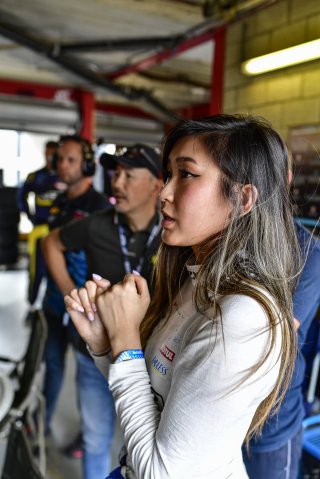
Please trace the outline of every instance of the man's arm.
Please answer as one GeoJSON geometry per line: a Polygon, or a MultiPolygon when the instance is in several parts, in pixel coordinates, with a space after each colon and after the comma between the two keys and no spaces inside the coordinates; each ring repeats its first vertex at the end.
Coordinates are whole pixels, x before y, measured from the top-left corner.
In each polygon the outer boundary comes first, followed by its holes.
{"type": "Polygon", "coordinates": [[[74,282],[68,272],[67,268],[64,254],[63,254],[66,249],[60,239],[59,233],[61,229],[56,228],[46,237],[42,241],[42,251],[45,261],[47,267],[50,274],[63,295],[69,294],[72,289],[76,287],[74,282]]]}
{"type": "Polygon", "coordinates": [[[293,313],[295,318],[299,321],[300,325],[298,331],[299,341],[302,345],[306,340],[307,333],[316,313],[320,303],[320,279],[319,275],[320,265],[320,244],[318,240],[314,239],[312,243],[309,245],[310,234],[308,232],[307,235],[299,239],[302,253],[307,249],[307,255],[304,259],[304,266],[293,296],[293,313]]]}
{"type": "Polygon", "coordinates": [[[25,212],[30,220],[33,222],[33,219],[29,208],[28,201],[28,196],[30,192],[31,190],[32,192],[32,177],[30,173],[27,178],[23,184],[19,187],[17,194],[17,200],[20,211],[25,212]]]}

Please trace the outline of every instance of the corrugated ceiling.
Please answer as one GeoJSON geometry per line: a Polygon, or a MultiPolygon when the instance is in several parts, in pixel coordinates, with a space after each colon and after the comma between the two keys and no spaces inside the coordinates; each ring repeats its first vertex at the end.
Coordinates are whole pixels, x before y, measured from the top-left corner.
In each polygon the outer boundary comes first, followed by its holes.
{"type": "MultiPolygon", "coordinates": [[[[105,40],[131,39],[176,36],[206,22],[212,25],[221,23],[229,8],[235,9],[235,6],[245,2],[220,0],[213,1],[195,0],[37,0],[2,0],[0,6],[0,26],[14,29],[15,33],[30,38],[43,48],[42,52],[53,51],[56,56],[61,55],[61,46],[71,43],[105,40]],[[209,19],[204,16],[205,3],[212,14],[209,19]]],[[[209,94],[212,54],[213,56],[212,42],[208,42],[178,56],[141,72],[121,76],[113,81],[115,85],[144,90],[169,109],[173,109],[208,102],[209,94]]],[[[96,92],[98,101],[117,103],[125,103],[129,100],[119,94],[69,71],[48,58],[40,52],[35,53],[14,38],[9,39],[3,32],[0,38],[0,77],[87,88],[96,92]]],[[[92,73],[105,78],[112,72],[136,62],[157,52],[160,47],[150,48],[147,42],[134,50],[128,45],[121,50],[80,52],[68,51],[63,52],[70,61],[76,61],[92,73]]]]}

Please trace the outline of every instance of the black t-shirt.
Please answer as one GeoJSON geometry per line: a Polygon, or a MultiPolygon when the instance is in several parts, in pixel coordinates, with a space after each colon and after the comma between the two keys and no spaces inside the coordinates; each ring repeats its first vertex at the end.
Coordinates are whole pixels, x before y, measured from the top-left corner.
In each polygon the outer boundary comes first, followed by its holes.
{"type": "Polygon", "coordinates": [[[158,221],[158,215],[155,216],[146,230],[136,232],[132,232],[126,223],[123,215],[116,214],[114,210],[106,210],[93,213],[83,220],[71,223],[60,229],[60,239],[67,250],[83,249],[86,254],[88,266],[88,278],[91,279],[92,273],[96,273],[107,279],[113,284],[122,280],[126,273],[124,264],[124,260],[120,244],[118,222],[122,224],[125,228],[130,261],[133,270],[135,269],[142,254],[144,256],[144,260],[141,273],[146,279],[149,285],[151,280],[152,266],[155,256],[159,247],[161,238],[160,229],[151,244],[146,251],[146,245],[152,228],[158,221]]]}
{"type": "MultiPolygon", "coordinates": [[[[124,216],[116,213],[113,208],[112,210],[102,211],[95,212],[82,220],[70,223],[60,229],[60,239],[67,250],[72,250],[81,249],[85,251],[87,260],[88,270],[88,279],[92,279],[92,274],[95,273],[107,279],[113,284],[121,281],[126,273],[124,262],[124,257],[121,250],[118,224],[123,225],[127,241],[128,255],[132,269],[135,269],[139,263],[140,258],[143,257],[143,261],[141,274],[147,281],[152,290],[151,279],[154,261],[161,241],[161,231],[160,224],[154,239],[147,248],[147,243],[151,232],[154,226],[159,224],[159,215],[156,214],[145,231],[132,232],[127,224],[124,216]]],[[[83,345],[79,349],[84,352],[83,345]]]]}
{"type": "Polygon", "coordinates": [[[112,207],[111,206],[108,200],[105,196],[98,192],[91,186],[85,193],[75,198],[68,198],[67,193],[65,192],[59,195],[55,200],[51,208],[50,208],[48,221],[50,230],[64,225],[73,220],[78,220],[82,219],[92,212],[99,210],[104,210],[112,207]]]}

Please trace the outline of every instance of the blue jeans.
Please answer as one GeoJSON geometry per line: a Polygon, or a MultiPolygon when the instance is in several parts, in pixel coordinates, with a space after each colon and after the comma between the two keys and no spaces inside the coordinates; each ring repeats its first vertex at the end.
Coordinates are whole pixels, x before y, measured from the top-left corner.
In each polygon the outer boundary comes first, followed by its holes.
{"type": "Polygon", "coordinates": [[[302,450],[302,430],[301,430],[283,446],[272,451],[264,452],[254,452],[249,449],[249,458],[245,451],[243,453],[243,457],[247,472],[250,479],[297,479],[299,475],[299,468],[302,450]]]}
{"type": "Polygon", "coordinates": [[[82,426],[84,450],[83,463],[83,471],[85,479],[102,479],[106,477],[111,469],[111,452],[115,423],[115,411],[113,397],[108,387],[108,383],[100,372],[96,367],[93,360],[89,357],[81,353],[77,352],[76,356],[77,366],[77,378],[79,403],[82,426]]]}
{"type": "Polygon", "coordinates": [[[48,432],[53,414],[55,410],[57,401],[61,390],[64,372],[65,354],[70,341],[67,327],[63,326],[61,317],[53,315],[46,311],[44,311],[47,322],[48,330],[48,335],[45,348],[44,355],[46,366],[46,370],[44,384],[44,394],[46,401],[46,431],[48,432]]]}

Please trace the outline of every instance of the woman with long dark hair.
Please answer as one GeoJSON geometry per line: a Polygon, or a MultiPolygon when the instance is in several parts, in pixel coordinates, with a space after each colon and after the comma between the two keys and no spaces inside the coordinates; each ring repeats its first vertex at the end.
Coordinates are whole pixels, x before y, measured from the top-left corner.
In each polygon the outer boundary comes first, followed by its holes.
{"type": "Polygon", "coordinates": [[[292,289],[299,264],[299,253],[292,218],[288,184],[288,162],[286,146],[280,137],[264,119],[247,116],[219,115],[199,120],[182,120],[170,131],[163,144],[163,168],[165,181],[160,196],[163,219],[162,241],[155,268],[155,292],[151,301],[145,280],[134,272],[126,276],[121,284],[113,285],[97,275],[80,290],[74,290],[65,299],[68,310],[79,332],[87,343],[98,366],[108,379],[125,439],[126,453],[122,459],[122,464],[110,477],[148,479],[198,478],[205,479],[247,478],[240,453],[243,442],[259,432],[267,417],[279,404],[289,382],[294,363],[296,338],[292,313],[292,289]]]}

